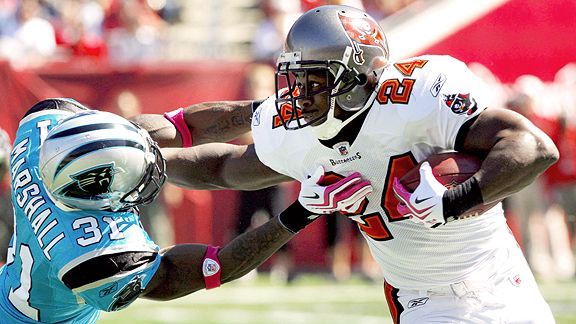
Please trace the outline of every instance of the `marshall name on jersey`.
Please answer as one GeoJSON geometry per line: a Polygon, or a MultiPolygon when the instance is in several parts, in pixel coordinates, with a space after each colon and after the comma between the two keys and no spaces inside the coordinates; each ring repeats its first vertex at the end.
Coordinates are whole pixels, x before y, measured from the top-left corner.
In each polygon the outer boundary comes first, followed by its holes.
{"type": "Polygon", "coordinates": [[[391,188],[394,177],[400,177],[407,171],[431,154],[454,149],[457,136],[461,127],[485,109],[488,105],[485,85],[461,62],[449,56],[422,56],[390,64],[386,67],[372,96],[373,100],[358,135],[352,143],[344,142],[328,147],[320,143],[311,127],[295,130],[287,130],[277,124],[279,116],[275,109],[274,96],[267,99],[256,112],[259,116],[258,122],[254,122],[252,128],[256,151],[261,161],[276,171],[300,181],[305,180],[320,164],[329,172],[345,176],[357,170],[372,183],[374,190],[368,197],[360,213],[351,216],[367,241],[373,255],[382,268],[385,279],[393,286],[408,289],[423,289],[457,282],[486,274],[491,271],[471,271],[480,267],[491,267],[490,262],[505,249],[518,248],[506,225],[501,204],[479,217],[463,221],[453,222],[435,229],[429,229],[402,216],[396,211],[397,201],[391,188]]]}
{"type": "Polygon", "coordinates": [[[90,323],[96,322],[101,310],[110,311],[120,309],[134,301],[153,276],[160,262],[159,249],[141,227],[137,210],[121,212],[97,211],[66,211],[57,207],[47,193],[41,181],[38,165],[39,148],[48,131],[61,119],[68,116],[69,112],[53,109],[29,112],[19,125],[10,159],[12,197],[15,219],[15,231],[8,251],[7,262],[0,270],[0,323],[28,323],[51,322],[90,323]]]}

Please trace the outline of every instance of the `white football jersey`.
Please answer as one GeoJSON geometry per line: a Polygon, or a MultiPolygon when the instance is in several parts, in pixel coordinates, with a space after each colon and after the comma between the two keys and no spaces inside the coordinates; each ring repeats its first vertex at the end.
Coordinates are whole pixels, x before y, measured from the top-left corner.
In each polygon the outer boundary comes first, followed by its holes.
{"type": "Polygon", "coordinates": [[[394,177],[400,178],[404,173],[431,154],[453,150],[458,132],[466,121],[476,116],[488,106],[485,86],[463,63],[449,56],[422,56],[390,64],[385,70],[375,91],[376,95],[360,131],[353,143],[341,142],[332,147],[325,147],[320,143],[311,127],[295,130],[285,130],[275,107],[274,96],[267,99],[254,113],[252,128],[256,151],[261,161],[274,170],[302,182],[321,164],[327,172],[342,176],[358,171],[373,184],[374,191],[367,198],[367,203],[360,214],[351,217],[358,225],[382,271],[387,282],[396,287],[410,289],[439,286],[470,279],[483,280],[490,268],[498,266],[490,263],[499,248],[509,248],[516,244],[506,224],[501,203],[479,217],[449,223],[434,229],[415,223],[400,215],[396,210],[398,202],[391,189],[394,177]]]}

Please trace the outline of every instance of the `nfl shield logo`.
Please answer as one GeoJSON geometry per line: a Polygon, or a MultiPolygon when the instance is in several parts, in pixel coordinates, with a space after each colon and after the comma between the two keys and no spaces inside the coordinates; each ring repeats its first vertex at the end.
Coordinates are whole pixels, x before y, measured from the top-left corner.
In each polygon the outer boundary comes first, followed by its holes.
{"type": "Polygon", "coordinates": [[[345,156],[349,154],[349,146],[350,146],[348,142],[340,142],[333,146],[335,147],[332,147],[340,153],[340,155],[345,156]]]}

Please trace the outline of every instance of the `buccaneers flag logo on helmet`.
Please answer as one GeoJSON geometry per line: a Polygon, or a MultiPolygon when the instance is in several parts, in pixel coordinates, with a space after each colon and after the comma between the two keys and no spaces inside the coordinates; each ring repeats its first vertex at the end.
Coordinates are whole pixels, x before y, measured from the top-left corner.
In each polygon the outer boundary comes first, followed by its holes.
{"type": "Polygon", "coordinates": [[[359,65],[363,64],[365,61],[363,56],[363,52],[359,45],[377,46],[382,48],[387,53],[385,38],[378,24],[373,20],[367,17],[350,17],[339,13],[338,15],[343,26],[347,34],[351,41],[354,53],[353,58],[355,63],[359,65]]]}

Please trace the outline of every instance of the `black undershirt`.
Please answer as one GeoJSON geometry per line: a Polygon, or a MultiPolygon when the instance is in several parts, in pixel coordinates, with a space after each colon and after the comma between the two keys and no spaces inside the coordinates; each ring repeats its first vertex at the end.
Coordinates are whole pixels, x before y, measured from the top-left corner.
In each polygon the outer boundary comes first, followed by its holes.
{"type": "Polygon", "coordinates": [[[335,144],[346,141],[351,146],[357,137],[370,110],[369,108],[351,121],[350,123],[343,127],[341,131],[334,137],[330,139],[326,140],[319,140],[321,144],[331,149],[335,144]]]}
{"type": "MultiPolygon", "coordinates": [[[[327,147],[332,148],[336,144],[345,141],[352,145],[359,133],[367,116],[370,109],[367,109],[343,128],[336,136],[331,139],[325,140],[319,140],[321,144],[327,147]]],[[[463,151],[464,143],[469,131],[471,125],[475,122],[478,117],[478,115],[466,121],[460,128],[456,137],[454,150],[459,151],[463,151]]]]}
{"type": "Polygon", "coordinates": [[[148,263],[154,262],[157,256],[157,252],[122,252],[120,253],[99,256],[86,261],[78,265],[70,270],[63,276],[62,280],[68,288],[73,289],[116,275],[129,272],[148,263]]]}

